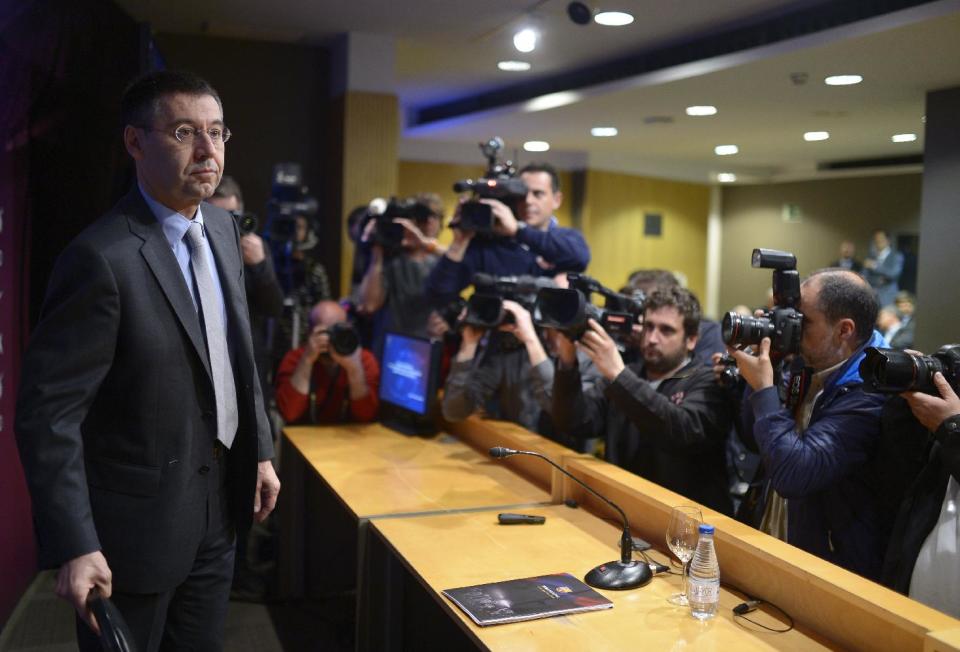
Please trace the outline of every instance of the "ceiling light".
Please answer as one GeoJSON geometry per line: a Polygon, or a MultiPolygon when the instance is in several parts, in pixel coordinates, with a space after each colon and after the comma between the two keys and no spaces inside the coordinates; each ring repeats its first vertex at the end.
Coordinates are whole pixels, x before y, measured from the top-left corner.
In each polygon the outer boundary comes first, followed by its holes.
{"type": "Polygon", "coordinates": [[[618,135],[618,129],[615,127],[593,127],[591,130],[591,135],[595,137],[612,137],[618,135]]]}
{"type": "Polygon", "coordinates": [[[527,112],[534,112],[556,108],[577,102],[582,98],[580,93],[573,91],[563,91],[537,97],[525,103],[522,109],[527,112]]]}
{"type": "Polygon", "coordinates": [[[833,86],[838,86],[853,85],[861,83],[863,80],[863,76],[852,74],[845,75],[839,75],[829,76],[824,79],[825,84],[833,86]]]}
{"type": "Polygon", "coordinates": [[[594,17],[594,21],[598,24],[606,26],[623,26],[628,25],[634,22],[634,17],[629,13],[617,11],[605,11],[597,13],[594,17]]]}
{"type": "Polygon", "coordinates": [[[734,173],[717,173],[717,180],[722,183],[728,183],[735,182],[737,177],[734,173]]]}
{"type": "Polygon", "coordinates": [[[903,142],[912,142],[917,140],[917,135],[913,133],[906,133],[902,134],[896,134],[891,137],[892,142],[898,143],[903,142]]]}
{"type": "Polygon", "coordinates": [[[812,131],[810,132],[805,132],[803,136],[804,140],[810,142],[827,140],[830,136],[829,132],[823,131],[812,131]]]}
{"type": "Polygon", "coordinates": [[[737,145],[721,145],[715,147],[715,152],[717,155],[724,156],[737,154],[739,150],[737,145]]]}
{"type": "Polygon", "coordinates": [[[532,152],[544,152],[549,150],[550,146],[548,142],[544,141],[526,141],[523,146],[525,151],[532,152]]]}
{"type": "Polygon", "coordinates": [[[510,60],[507,60],[498,62],[498,68],[503,71],[525,71],[530,70],[531,66],[529,62],[510,60]]]}
{"type": "Polygon", "coordinates": [[[707,105],[696,105],[686,107],[686,114],[689,116],[711,116],[716,114],[717,110],[715,106],[707,105]]]}
{"type": "Polygon", "coordinates": [[[538,36],[537,32],[531,28],[524,28],[514,34],[513,41],[514,45],[517,50],[525,53],[532,52],[536,47],[538,36]]]}

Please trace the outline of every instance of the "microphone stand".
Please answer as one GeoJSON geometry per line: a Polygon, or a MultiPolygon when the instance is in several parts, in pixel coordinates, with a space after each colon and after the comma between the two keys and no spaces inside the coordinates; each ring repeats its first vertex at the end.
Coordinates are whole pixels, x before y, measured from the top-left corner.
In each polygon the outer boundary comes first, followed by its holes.
{"type": "Polygon", "coordinates": [[[620,559],[602,564],[589,571],[584,578],[585,582],[594,588],[620,590],[635,588],[645,584],[653,577],[648,563],[632,560],[633,545],[627,517],[621,508],[544,455],[533,451],[516,450],[503,447],[494,447],[489,450],[490,457],[498,459],[516,455],[529,455],[542,459],[576,482],[618,512],[622,520],[623,527],[620,543],[620,559]]]}

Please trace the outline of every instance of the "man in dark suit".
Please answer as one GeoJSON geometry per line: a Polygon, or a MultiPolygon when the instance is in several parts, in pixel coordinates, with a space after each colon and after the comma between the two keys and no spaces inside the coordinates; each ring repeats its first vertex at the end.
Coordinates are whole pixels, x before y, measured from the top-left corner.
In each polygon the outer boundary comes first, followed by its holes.
{"type": "Polygon", "coordinates": [[[138,650],[177,649],[220,650],[233,564],[235,536],[272,511],[280,487],[271,462],[273,448],[254,362],[243,278],[238,229],[229,214],[205,202],[220,182],[228,133],[217,93],[204,81],[190,74],[158,72],[137,80],[127,89],[122,102],[124,145],[136,164],[137,185],[109,212],[79,235],[62,254],[54,270],[40,319],[26,353],[16,419],[16,434],[31,493],[41,565],[58,568],[56,591],[77,609],[80,649],[100,649],[94,634],[99,628],[86,603],[93,588],[112,598],[129,624],[138,650]]]}

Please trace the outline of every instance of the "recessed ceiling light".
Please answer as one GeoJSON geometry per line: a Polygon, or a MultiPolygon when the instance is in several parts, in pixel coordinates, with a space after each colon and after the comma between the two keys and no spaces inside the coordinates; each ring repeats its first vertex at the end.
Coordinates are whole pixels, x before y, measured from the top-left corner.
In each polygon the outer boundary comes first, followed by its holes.
{"type": "Polygon", "coordinates": [[[861,83],[863,80],[863,76],[852,74],[847,74],[843,75],[839,75],[829,76],[824,79],[825,84],[833,86],[838,86],[853,85],[861,83]]]}
{"type": "Polygon", "coordinates": [[[724,156],[737,154],[739,151],[738,146],[734,145],[721,145],[715,147],[715,152],[717,155],[724,156]]]}
{"type": "Polygon", "coordinates": [[[531,28],[524,28],[515,33],[513,40],[514,45],[517,50],[524,53],[531,52],[535,49],[538,37],[537,32],[531,28]]]}
{"type": "Polygon", "coordinates": [[[906,133],[902,134],[896,134],[891,137],[892,142],[898,143],[903,142],[912,142],[917,140],[917,135],[913,133],[906,133]]]}
{"type": "Polygon", "coordinates": [[[500,70],[505,71],[525,71],[530,70],[531,66],[529,62],[510,60],[503,61],[499,61],[497,65],[500,70]]]}
{"type": "Polygon", "coordinates": [[[523,146],[525,151],[532,152],[544,152],[549,150],[550,146],[548,142],[544,141],[526,141],[523,146]]]}
{"type": "Polygon", "coordinates": [[[560,107],[577,102],[583,97],[580,93],[573,91],[562,91],[540,96],[526,102],[523,106],[524,112],[533,112],[552,109],[560,107]]]}
{"type": "Polygon", "coordinates": [[[735,182],[737,177],[734,173],[718,173],[717,180],[722,183],[728,183],[735,182]]]}
{"type": "Polygon", "coordinates": [[[689,116],[711,116],[716,114],[717,110],[715,106],[707,105],[686,106],[686,114],[689,116]]]}
{"type": "Polygon", "coordinates": [[[634,20],[634,16],[626,12],[614,11],[604,11],[597,13],[594,17],[594,21],[598,24],[606,26],[623,26],[631,24],[634,20]]]}
{"type": "Polygon", "coordinates": [[[829,132],[823,131],[812,131],[810,132],[805,132],[803,136],[805,141],[811,142],[818,141],[823,141],[829,139],[830,135],[829,132]]]}
{"type": "Polygon", "coordinates": [[[618,135],[618,129],[615,127],[593,127],[591,130],[591,135],[595,137],[612,137],[618,135]]]}

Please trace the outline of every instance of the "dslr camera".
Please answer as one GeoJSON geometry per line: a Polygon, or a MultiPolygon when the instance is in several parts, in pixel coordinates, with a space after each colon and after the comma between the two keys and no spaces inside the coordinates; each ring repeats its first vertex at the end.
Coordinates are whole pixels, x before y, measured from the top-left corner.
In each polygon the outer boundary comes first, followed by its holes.
{"type": "Polygon", "coordinates": [[[538,317],[537,325],[557,329],[572,341],[579,340],[587,329],[587,319],[595,319],[620,346],[624,345],[632,331],[632,327],[642,319],[644,309],[645,297],[639,289],[630,295],[614,292],[587,275],[571,273],[567,275],[570,288],[543,288],[538,295],[535,313],[538,317]],[[591,303],[592,294],[599,294],[606,299],[602,308],[591,303]]]}
{"type": "Polygon", "coordinates": [[[530,312],[535,314],[538,294],[546,289],[555,289],[555,283],[550,278],[527,276],[507,276],[499,277],[477,272],[473,279],[475,291],[468,300],[466,306],[467,311],[463,320],[464,324],[486,329],[491,329],[501,325],[515,323],[514,315],[503,308],[503,300],[511,300],[517,302],[530,312]]]}
{"type": "Polygon", "coordinates": [[[915,391],[940,396],[932,377],[939,371],[955,391],[960,390],[960,344],[950,344],[942,347],[933,355],[927,356],[910,353],[898,349],[869,347],[865,349],[866,356],[860,365],[859,371],[864,383],[864,391],[886,394],[896,394],[907,391],[915,391]]]}
{"type": "Polygon", "coordinates": [[[759,344],[765,336],[771,339],[771,354],[779,358],[799,352],[803,315],[798,310],[800,299],[800,280],[796,265],[796,258],[793,254],[778,250],[757,248],[753,250],[751,261],[753,268],[774,269],[772,281],[774,306],[759,317],[744,316],[729,311],[722,320],[722,339],[730,346],[759,344]]]}
{"type": "Polygon", "coordinates": [[[327,331],[331,347],[341,356],[348,356],[354,353],[360,345],[359,335],[353,325],[348,322],[339,322],[332,325],[327,331]]]}
{"type": "Polygon", "coordinates": [[[516,176],[516,169],[511,161],[499,162],[499,154],[505,143],[498,136],[478,145],[487,160],[487,170],[482,178],[457,181],[452,187],[456,193],[473,192],[473,198],[461,205],[459,221],[454,226],[461,229],[472,231],[482,235],[492,235],[495,222],[495,218],[489,205],[481,203],[479,199],[496,199],[507,205],[519,219],[520,209],[527,195],[527,188],[524,182],[516,176]]]}
{"type": "Polygon", "coordinates": [[[391,198],[382,213],[373,215],[369,218],[376,220],[373,236],[373,242],[383,247],[386,253],[395,254],[401,249],[406,229],[400,224],[394,222],[394,218],[404,218],[409,219],[421,225],[433,214],[431,208],[415,199],[399,200],[391,198]]]}

